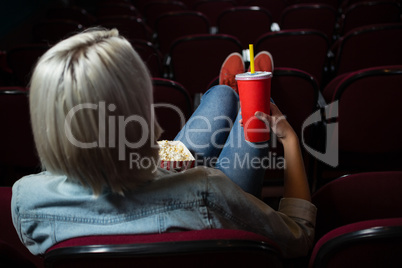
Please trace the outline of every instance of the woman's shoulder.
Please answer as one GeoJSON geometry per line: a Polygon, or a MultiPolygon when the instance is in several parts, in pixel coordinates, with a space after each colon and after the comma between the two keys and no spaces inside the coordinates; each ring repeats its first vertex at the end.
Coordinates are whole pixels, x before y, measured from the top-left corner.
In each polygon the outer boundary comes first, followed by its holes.
{"type": "Polygon", "coordinates": [[[45,171],[35,174],[31,174],[23,177],[15,182],[13,186],[13,193],[14,191],[15,190],[28,189],[43,188],[44,184],[60,182],[60,181],[64,181],[67,179],[66,176],[58,175],[54,175],[47,171],[45,171]]]}
{"type": "Polygon", "coordinates": [[[82,186],[79,182],[75,182],[63,175],[56,175],[46,171],[39,173],[25,176],[15,182],[12,188],[12,196],[15,201],[19,201],[19,205],[34,206],[37,201],[44,200],[51,200],[57,197],[65,196],[63,197],[74,195],[91,194],[91,190],[82,186]]]}

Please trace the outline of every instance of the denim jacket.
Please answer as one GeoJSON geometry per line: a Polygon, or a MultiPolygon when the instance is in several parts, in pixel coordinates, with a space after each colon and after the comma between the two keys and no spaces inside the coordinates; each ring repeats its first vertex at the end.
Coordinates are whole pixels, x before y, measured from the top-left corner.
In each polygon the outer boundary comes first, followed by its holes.
{"type": "Polygon", "coordinates": [[[170,232],[184,230],[221,228],[246,230],[267,236],[278,243],[285,257],[293,257],[306,255],[313,242],[316,209],[314,205],[305,200],[289,198],[282,199],[277,212],[260,200],[242,190],[220,171],[212,168],[197,167],[180,173],[175,173],[159,169],[158,179],[134,191],[128,192],[123,196],[104,190],[100,196],[94,196],[91,190],[65,177],[45,172],[24,177],[14,184],[12,200],[12,216],[14,225],[23,244],[35,255],[42,254],[52,245],[69,238],[88,235],[111,234],[137,234],[170,232]]]}

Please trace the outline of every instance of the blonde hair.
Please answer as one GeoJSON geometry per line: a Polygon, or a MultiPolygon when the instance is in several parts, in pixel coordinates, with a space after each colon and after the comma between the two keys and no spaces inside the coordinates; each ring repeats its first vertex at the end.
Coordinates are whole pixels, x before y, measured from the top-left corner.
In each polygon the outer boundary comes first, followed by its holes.
{"type": "Polygon", "coordinates": [[[159,159],[156,141],[162,131],[154,117],[152,85],[150,74],[140,57],[125,38],[119,35],[118,30],[92,29],[73,36],[60,42],[46,52],[39,60],[34,70],[30,84],[30,109],[33,132],[37,150],[43,166],[51,173],[65,175],[70,179],[77,180],[93,189],[94,194],[98,195],[104,187],[108,187],[114,192],[122,194],[127,190],[133,189],[154,178],[154,172],[159,159]],[[148,160],[146,165],[131,165],[129,161],[132,154],[148,160]]]}

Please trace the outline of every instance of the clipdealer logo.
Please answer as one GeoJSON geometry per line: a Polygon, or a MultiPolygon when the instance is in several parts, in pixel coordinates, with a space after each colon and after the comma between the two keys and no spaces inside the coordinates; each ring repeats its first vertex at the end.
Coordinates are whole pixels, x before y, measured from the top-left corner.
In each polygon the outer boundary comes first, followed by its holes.
{"type": "Polygon", "coordinates": [[[338,127],[339,123],[337,122],[339,103],[338,105],[338,100],[327,105],[322,109],[318,110],[309,116],[304,122],[302,126],[302,143],[305,149],[313,156],[317,159],[333,167],[337,167],[339,163],[339,131],[338,127]],[[326,131],[325,140],[325,152],[320,152],[306,144],[304,134],[304,129],[307,127],[317,123],[321,123],[325,124],[326,131]]]}
{"type": "MultiPolygon", "coordinates": [[[[111,114],[116,110],[116,104],[111,104],[107,105],[102,101],[97,104],[89,103],[79,104],[71,109],[66,116],[64,124],[64,128],[67,139],[75,146],[84,149],[100,147],[118,148],[119,152],[119,160],[123,161],[126,160],[126,148],[139,148],[144,145],[149,137],[154,138],[150,134],[153,130],[153,124],[150,125],[144,118],[138,115],[120,116],[111,114]],[[98,114],[98,129],[99,127],[98,139],[90,142],[84,142],[80,141],[73,135],[71,127],[72,121],[78,111],[88,109],[97,110],[98,114]],[[125,129],[129,123],[136,123],[140,127],[142,132],[139,139],[136,142],[128,141],[125,135],[125,129]]],[[[338,141],[338,123],[336,120],[338,116],[338,102],[336,101],[317,111],[312,114],[303,122],[302,129],[301,142],[307,152],[317,159],[331,166],[335,167],[339,164],[338,141]],[[306,143],[304,133],[305,128],[320,123],[325,123],[326,132],[325,139],[325,152],[321,152],[311,147],[306,143]]],[[[230,118],[222,116],[217,116],[213,121],[223,120],[228,122],[228,128],[224,129],[220,129],[211,134],[211,141],[207,144],[200,144],[195,141],[190,140],[186,133],[186,138],[194,148],[203,148],[210,146],[220,149],[228,145],[221,145],[216,142],[216,135],[222,132],[229,132],[234,125],[230,118]]],[[[152,116],[155,116],[154,108],[161,107],[171,109],[177,114],[177,118],[180,122],[182,127],[186,124],[185,114],[177,107],[171,104],[165,103],[160,103],[151,105],[152,116]]],[[[201,120],[206,127],[200,128],[189,129],[189,131],[196,132],[212,132],[212,126],[210,120],[205,117],[198,116],[197,118],[191,117],[189,122],[197,120],[201,120]]],[[[229,146],[241,146],[240,136],[237,141],[233,140],[228,141],[229,146]]],[[[269,154],[269,161],[270,165],[274,164],[275,158],[282,157],[275,154],[269,154]]],[[[276,136],[272,135],[271,147],[277,147],[276,136]]],[[[274,165],[284,166],[284,159],[279,159],[274,165]]],[[[255,145],[257,149],[259,145],[255,145]]],[[[243,163],[238,159],[239,163],[243,163]]],[[[132,160],[130,155],[130,162],[132,160]]]]}

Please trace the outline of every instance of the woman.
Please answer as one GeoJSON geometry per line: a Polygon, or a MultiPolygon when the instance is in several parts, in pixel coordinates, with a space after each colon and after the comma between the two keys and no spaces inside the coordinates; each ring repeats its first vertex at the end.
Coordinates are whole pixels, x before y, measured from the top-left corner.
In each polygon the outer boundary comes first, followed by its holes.
{"type": "Polygon", "coordinates": [[[178,173],[158,168],[158,147],[156,142],[162,130],[153,116],[152,105],[153,100],[151,79],[145,65],[129,43],[114,30],[93,29],[69,38],[57,44],[41,57],[33,73],[30,88],[30,104],[33,133],[39,156],[46,171],[20,179],[13,187],[12,210],[13,222],[21,240],[33,254],[42,254],[52,245],[68,238],[87,235],[116,234],[156,233],[195,229],[223,228],[242,229],[265,235],[277,242],[286,258],[306,255],[313,243],[314,227],[316,209],[309,201],[310,197],[297,137],[286,120],[276,120],[282,117],[276,106],[272,103],[272,116],[261,113],[255,114],[271,126],[284,145],[287,169],[285,176],[285,196],[277,212],[253,195],[260,193],[264,168],[247,166],[247,161],[240,167],[234,158],[246,155],[250,159],[261,159],[268,154],[268,146],[255,146],[245,141],[238,112],[238,94],[225,84],[214,87],[205,94],[199,107],[177,138],[187,145],[198,155],[204,158],[217,157],[217,163],[215,168],[200,166],[178,173]],[[133,164],[131,155],[139,155],[143,161],[133,164]]]}

